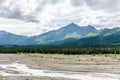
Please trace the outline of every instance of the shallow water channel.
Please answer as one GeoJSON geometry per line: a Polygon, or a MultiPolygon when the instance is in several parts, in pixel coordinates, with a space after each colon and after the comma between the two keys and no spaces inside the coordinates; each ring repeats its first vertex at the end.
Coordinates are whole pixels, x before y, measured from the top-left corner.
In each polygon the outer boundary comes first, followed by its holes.
{"type": "Polygon", "coordinates": [[[58,77],[67,78],[79,80],[120,80],[120,75],[118,74],[101,73],[82,73],[74,72],[62,71],[58,71],[44,70],[35,69],[31,69],[24,64],[14,63],[12,64],[0,64],[0,68],[3,70],[0,71],[0,75],[5,76],[39,76],[54,77],[58,77]]]}

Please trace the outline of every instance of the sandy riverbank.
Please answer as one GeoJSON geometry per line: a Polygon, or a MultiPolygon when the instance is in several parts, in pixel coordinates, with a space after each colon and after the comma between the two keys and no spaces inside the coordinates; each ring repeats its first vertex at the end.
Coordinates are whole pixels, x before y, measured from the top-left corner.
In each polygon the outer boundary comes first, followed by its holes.
{"type": "MultiPolygon", "coordinates": [[[[69,55],[71,56],[65,55],[41,55],[43,54],[39,55],[38,54],[34,55],[25,55],[21,54],[23,55],[13,54],[0,54],[0,64],[6,64],[15,63],[26,64],[29,68],[34,69],[46,70],[59,71],[69,71],[75,73],[73,72],[78,73],[83,73],[81,74],[88,73],[105,73],[118,74],[120,73],[119,69],[120,71],[120,61],[119,59],[115,59],[110,57],[100,56],[81,55],[69,55]]],[[[14,77],[10,76],[6,77],[5,75],[4,80],[69,80],[71,79],[59,78],[42,77],[36,77],[31,76],[33,77],[27,76],[18,76],[14,77]]],[[[0,71],[5,71],[5,72],[18,74],[20,73],[16,71],[6,70],[2,68],[0,68],[0,71]]]]}

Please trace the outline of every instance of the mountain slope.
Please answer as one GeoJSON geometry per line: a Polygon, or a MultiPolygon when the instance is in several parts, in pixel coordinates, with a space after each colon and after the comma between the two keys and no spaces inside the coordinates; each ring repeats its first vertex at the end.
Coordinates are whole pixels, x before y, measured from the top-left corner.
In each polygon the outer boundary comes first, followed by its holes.
{"type": "Polygon", "coordinates": [[[28,38],[26,36],[18,35],[8,32],[4,31],[0,31],[0,45],[12,45],[17,44],[25,40],[26,39],[28,38]]]}
{"type": "Polygon", "coordinates": [[[107,29],[107,28],[99,30],[97,30],[93,27],[89,25],[87,26],[82,26],[82,27],[77,25],[73,23],[70,24],[61,28],[57,30],[50,31],[46,33],[36,36],[30,37],[29,38],[25,36],[19,35],[18,35],[4,31],[0,31],[0,45],[37,45],[35,44],[40,45],[49,45],[66,46],[92,46],[107,45],[107,46],[110,45],[120,45],[120,28],[118,27],[111,29],[107,29]]]}
{"type": "Polygon", "coordinates": [[[31,45],[34,44],[50,44],[54,42],[64,40],[70,38],[74,38],[78,39],[82,38],[88,34],[91,33],[96,33],[97,31],[95,28],[89,25],[87,26],[83,26],[81,27],[73,23],[70,24],[61,28],[57,30],[55,30],[45,33],[41,35],[31,37],[26,40],[23,44],[31,45]]]}
{"type": "Polygon", "coordinates": [[[75,40],[77,39],[71,39],[73,40],[69,39],[71,40],[67,39],[62,41],[57,41],[59,42],[54,43],[54,45],[58,45],[69,46],[90,46],[105,45],[120,45],[120,28],[114,28],[112,29],[104,29],[99,31],[98,35],[89,37],[85,37],[80,39],[75,40]]]}

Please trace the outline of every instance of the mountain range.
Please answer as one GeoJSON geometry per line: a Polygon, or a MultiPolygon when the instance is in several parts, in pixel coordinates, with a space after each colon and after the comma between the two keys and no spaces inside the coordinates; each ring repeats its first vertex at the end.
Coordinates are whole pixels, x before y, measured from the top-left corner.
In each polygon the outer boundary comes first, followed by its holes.
{"type": "Polygon", "coordinates": [[[94,27],[90,25],[86,26],[80,26],[74,23],[71,23],[71,24],[64,26],[61,28],[57,30],[53,30],[36,36],[28,37],[22,35],[18,35],[4,31],[0,31],[0,45],[14,45],[12,44],[19,45],[47,45],[64,46],[86,46],[103,45],[120,45],[120,28],[118,27],[111,29],[106,28],[104,29],[98,30],[94,27]]]}
{"type": "Polygon", "coordinates": [[[81,39],[77,39],[73,38],[64,40],[63,41],[55,42],[54,45],[58,45],[71,46],[104,46],[102,45],[106,46],[110,45],[108,46],[113,45],[111,46],[116,45],[120,45],[120,29],[118,26],[117,28],[109,29],[107,29],[99,30],[96,35],[82,38],[81,39]]]}
{"type": "Polygon", "coordinates": [[[1,32],[0,30],[0,45],[14,45],[19,44],[19,43],[24,41],[24,40],[28,38],[27,36],[19,35],[18,35],[8,32],[2,30],[1,32]]]}
{"type": "Polygon", "coordinates": [[[98,31],[93,27],[89,25],[87,26],[81,27],[73,23],[70,24],[61,28],[57,30],[55,30],[45,33],[41,35],[35,36],[28,38],[25,42],[24,40],[24,44],[31,44],[29,45],[38,44],[51,44],[55,42],[64,40],[70,38],[74,38],[79,39],[84,37],[90,34],[95,33],[98,31]]]}

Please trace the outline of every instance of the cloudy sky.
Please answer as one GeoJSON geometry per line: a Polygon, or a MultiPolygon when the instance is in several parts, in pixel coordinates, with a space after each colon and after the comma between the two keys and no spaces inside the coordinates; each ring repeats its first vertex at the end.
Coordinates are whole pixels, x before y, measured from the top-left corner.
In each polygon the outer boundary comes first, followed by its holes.
{"type": "Polygon", "coordinates": [[[60,28],[60,27],[74,22],[75,23],[82,26],[85,25],[92,25],[96,27],[97,28],[105,28],[105,27],[109,28],[116,27],[120,27],[120,0],[0,0],[0,30],[6,30],[6,31],[18,34],[27,35],[29,36],[36,35],[52,30],[60,28]]]}

